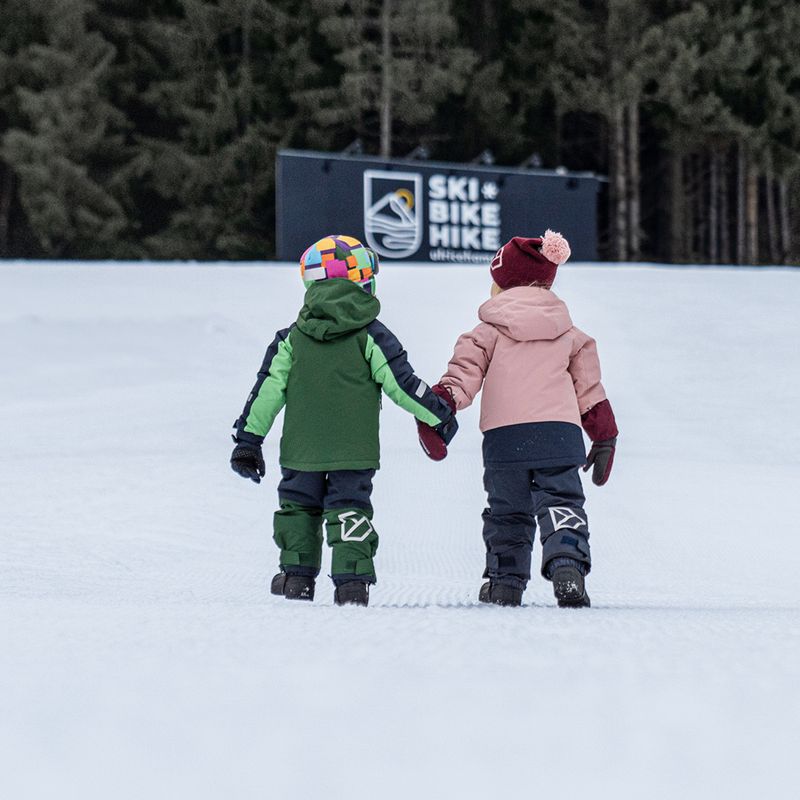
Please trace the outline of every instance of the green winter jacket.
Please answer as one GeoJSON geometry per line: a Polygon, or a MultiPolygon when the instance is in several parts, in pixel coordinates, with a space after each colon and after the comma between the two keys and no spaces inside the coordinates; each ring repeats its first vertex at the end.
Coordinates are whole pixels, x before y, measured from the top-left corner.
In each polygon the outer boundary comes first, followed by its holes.
{"type": "Polygon", "coordinates": [[[313,284],[306,292],[305,303],[294,325],[279,332],[268,349],[254,387],[235,426],[237,440],[261,444],[282,407],[286,406],[280,449],[280,466],[301,471],[321,471],[375,469],[379,467],[379,418],[381,390],[418,419],[434,427],[450,421],[451,409],[416,376],[399,341],[377,318],[380,302],[348,279],[331,279],[313,284]]]}

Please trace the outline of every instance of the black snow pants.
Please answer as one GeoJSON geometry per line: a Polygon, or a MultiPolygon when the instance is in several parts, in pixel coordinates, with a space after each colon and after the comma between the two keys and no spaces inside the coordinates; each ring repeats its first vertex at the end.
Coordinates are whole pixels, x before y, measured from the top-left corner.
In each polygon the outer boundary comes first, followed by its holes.
{"type": "Polygon", "coordinates": [[[483,534],[486,547],[486,569],[483,577],[524,589],[530,577],[532,549],[538,524],[542,546],[542,574],[547,578],[547,563],[556,557],[570,557],[582,563],[587,574],[591,566],[588,523],[584,507],[585,498],[577,466],[538,468],[486,465],[484,475],[484,484],[488,497],[488,506],[483,513],[483,534]]]}

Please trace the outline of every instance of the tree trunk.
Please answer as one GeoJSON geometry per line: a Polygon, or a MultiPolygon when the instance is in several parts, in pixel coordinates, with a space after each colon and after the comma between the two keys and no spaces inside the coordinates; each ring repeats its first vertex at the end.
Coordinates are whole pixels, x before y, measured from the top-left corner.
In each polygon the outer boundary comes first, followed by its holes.
{"type": "Polygon", "coordinates": [[[496,20],[497,9],[494,0],[482,0],[481,9],[482,33],[479,37],[480,41],[480,51],[481,57],[484,62],[488,62],[491,58],[495,46],[497,25],[496,20]]]}
{"type": "Polygon", "coordinates": [[[744,264],[746,259],[746,212],[745,214],[746,179],[745,175],[747,162],[744,143],[739,141],[737,151],[737,223],[736,236],[737,246],[736,259],[738,264],[744,264]]]}
{"type": "Polygon", "coordinates": [[[697,219],[696,210],[696,192],[694,183],[696,174],[694,167],[694,158],[691,153],[683,156],[682,165],[682,171],[685,201],[684,220],[685,260],[691,262],[695,260],[697,219]]]}
{"type": "Polygon", "coordinates": [[[747,167],[746,206],[746,237],[747,247],[746,251],[748,264],[758,264],[758,173],[754,164],[750,160],[747,167]]]}
{"type": "Polygon", "coordinates": [[[710,174],[709,179],[708,229],[708,254],[711,264],[719,263],[719,193],[719,162],[717,153],[712,151],[709,161],[710,174]]]}
{"type": "Polygon", "coordinates": [[[775,182],[772,169],[771,159],[769,159],[764,181],[766,196],[766,207],[768,240],[768,251],[770,263],[775,264],[779,263],[779,251],[780,247],[778,227],[778,222],[776,213],[775,194],[775,182]]]}
{"type": "Polygon", "coordinates": [[[670,185],[670,257],[673,262],[682,262],[685,258],[685,190],[683,176],[683,156],[673,150],[670,155],[671,178],[670,185]]]}
{"type": "Polygon", "coordinates": [[[251,62],[252,54],[252,34],[254,7],[254,0],[249,0],[243,9],[242,32],[242,54],[240,68],[240,85],[245,82],[246,86],[241,87],[247,95],[243,100],[239,123],[239,132],[240,136],[244,135],[252,117],[253,105],[253,86],[251,62]]]}
{"type": "Polygon", "coordinates": [[[0,257],[6,257],[10,255],[10,243],[9,239],[10,229],[10,213],[14,190],[14,174],[9,168],[0,163],[0,257]]]}
{"type": "Polygon", "coordinates": [[[640,218],[641,214],[640,159],[639,145],[640,135],[640,122],[638,102],[633,102],[628,105],[627,112],[628,132],[628,177],[629,199],[629,228],[630,256],[631,260],[639,260],[641,253],[641,235],[640,218]]]}
{"type": "Polygon", "coordinates": [[[392,0],[383,0],[382,6],[381,27],[382,46],[381,55],[381,104],[380,127],[380,149],[382,158],[390,158],[392,149],[392,43],[391,39],[392,33],[391,19],[392,9],[392,0]]]}
{"type": "Polygon", "coordinates": [[[243,10],[242,31],[242,62],[249,68],[251,59],[252,47],[252,26],[254,10],[254,0],[249,0],[245,5],[243,10]]]}
{"type": "Polygon", "coordinates": [[[727,152],[722,155],[718,156],[718,173],[720,184],[719,206],[720,226],[719,234],[720,244],[720,259],[722,263],[727,264],[731,263],[729,199],[728,159],[727,152]]]}
{"type": "Polygon", "coordinates": [[[704,201],[705,187],[704,160],[701,154],[692,154],[689,158],[691,171],[690,176],[691,197],[692,249],[691,262],[704,262],[707,253],[705,236],[707,224],[706,213],[706,205],[704,201]]]}
{"type": "Polygon", "coordinates": [[[563,126],[564,113],[557,104],[556,104],[553,134],[554,140],[555,165],[559,167],[562,163],[562,154],[563,126]]]}
{"type": "Polygon", "coordinates": [[[614,237],[614,250],[615,258],[619,261],[628,261],[628,227],[627,186],[624,111],[624,107],[620,104],[615,104],[612,109],[611,118],[611,157],[613,188],[612,195],[612,213],[614,237]]]}
{"type": "Polygon", "coordinates": [[[791,234],[788,181],[785,177],[778,180],[778,195],[780,227],[781,257],[781,263],[786,264],[790,264],[791,254],[791,234]]]}

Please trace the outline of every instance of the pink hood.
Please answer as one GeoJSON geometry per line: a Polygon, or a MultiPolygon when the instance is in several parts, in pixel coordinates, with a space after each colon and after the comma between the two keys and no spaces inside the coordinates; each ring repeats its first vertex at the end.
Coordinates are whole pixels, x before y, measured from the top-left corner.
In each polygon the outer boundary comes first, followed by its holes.
{"type": "Polygon", "coordinates": [[[574,326],[565,303],[551,291],[540,287],[515,287],[499,294],[481,305],[479,311],[480,324],[472,331],[459,337],[447,370],[440,382],[452,390],[458,409],[468,407],[483,386],[480,430],[531,422],[562,421],[580,425],[580,416],[606,397],[600,379],[600,367],[594,340],[574,326]]]}
{"type": "Polygon", "coordinates": [[[517,287],[502,292],[481,305],[478,312],[479,319],[491,325],[504,335],[517,341],[552,340],[564,334],[574,326],[565,303],[551,291],[540,287],[517,287]]]}

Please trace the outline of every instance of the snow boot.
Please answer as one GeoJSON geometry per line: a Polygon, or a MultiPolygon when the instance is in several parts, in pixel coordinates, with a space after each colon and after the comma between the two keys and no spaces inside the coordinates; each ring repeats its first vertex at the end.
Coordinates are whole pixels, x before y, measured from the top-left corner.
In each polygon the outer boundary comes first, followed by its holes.
{"type": "Polygon", "coordinates": [[[336,586],[334,596],[334,601],[336,605],[352,605],[367,606],[369,597],[369,584],[364,581],[348,581],[336,586]]]}
{"type": "Polygon", "coordinates": [[[488,581],[481,586],[479,594],[479,601],[488,604],[495,604],[503,606],[521,606],[522,600],[523,590],[503,583],[488,581]]]}
{"type": "Polygon", "coordinates": [[[313,601],[315,589],[315,578],[311,576],[297,575],[288,575],[284,573],[279,573],[273,577],[271,584],[271,593],[274,595],[281,595],[288,599],[313,601]]]}
{"type": "Polygon", "coordinates": [[[556,599],[559,607],[569,608],[591,607],[590,599],[586,591],[584,576],[576,566],[559,566],[553,572],[551,578],[556,599]]]}

